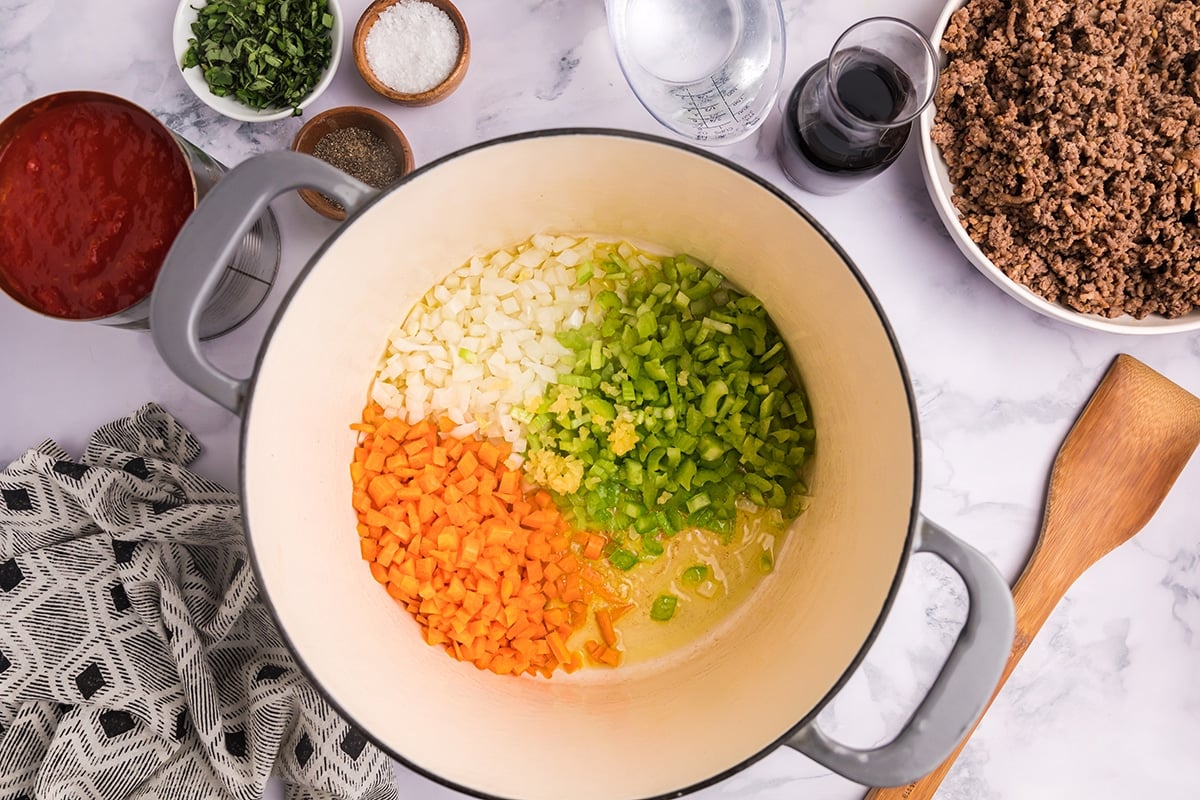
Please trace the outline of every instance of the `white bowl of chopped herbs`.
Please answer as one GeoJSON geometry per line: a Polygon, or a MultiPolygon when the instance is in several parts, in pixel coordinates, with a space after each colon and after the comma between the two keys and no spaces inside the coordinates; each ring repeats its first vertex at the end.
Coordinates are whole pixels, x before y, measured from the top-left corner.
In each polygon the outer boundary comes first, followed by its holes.
{"type": "Polygon", "coordinates": [[[173,33],[174,52],[186,84],[205,104],[224,115],[240,121],[267,122],[298,115],[327,88],[340,63],[343,41],[343,16],[337,0],[210,0],[182,0],[177,8],[173,33]]]}

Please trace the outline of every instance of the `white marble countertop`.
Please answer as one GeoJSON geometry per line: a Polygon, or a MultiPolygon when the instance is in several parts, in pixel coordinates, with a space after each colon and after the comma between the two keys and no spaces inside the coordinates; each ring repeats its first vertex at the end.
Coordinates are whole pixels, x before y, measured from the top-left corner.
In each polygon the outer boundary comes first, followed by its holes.
{"type": "MultiPolygon", "coordinates": [[[[831,200],[809,196],[787,185],[772,155],[778,112],[755,139],[719,151],[788,191],[832,233],[863,272],[889,315],[910,368],[920,411],[924,461],[923,512],[987,553],[1012,580],[1027,557],[1037,529],[1049,465],[1071,423],[1116,353],[1127,352],[1200,395],[1200,333],[1136,339],[1078,329],[1040,318],[996,289],[964,260],[943,230],[923,186],[912,146],[889,172],[858,190],[831,200]]],[[[948,800],[1197,797],[1200,768],[1200,459],[1192,461],[1151,523],[1134,541],[1105,558],[1070,590],[980,726],[938,795],[948,800]]],[[[458,91],[434,107],[405,110],[373,96],[348,60],[309,114],[337,105],[368,104],[388,114],[407,133],[419,165],[486,138],[543,127],[593,125],[665,133],[633,98],[616,66],[600,0],[459,0],[474,43],[470,70],[458,91]]],[[[170,40],[173,0],[0,0],[0,117],[35,97],[61,90],[89,88],[120,94],[152,110],[170,126],[227,164],[288,145],[303,119],[242,125],[213,113],[189,93],[173,63],[170,40]]],[[[235,484],[237,419],[185,386],[167,370],[146,334],[44,320],[0,296],[0,460],[6,462],[48,436],[77,449],[94,427],[154,399],[194,430],[207,448],[197,468],[228,485],[235,484]]],[[[889,739],[930,682],[964,617],[962,593],[946,568],[924,556],[911,563],[899,600],[866,663],[822,716],[822,724],[851,744],[868,745],[889,739]]],[[[787,0],[788,87],[852,21],[881,13],[903,17],[930,31],[940,0],[787,0]]],[[[860,798],[864,790],[783,748],[736,776],[696,795],[774,800],[860,798]]],[[[335,229],[292,195],[274,203],[284,239],[280,284],[290,282],[320,242],[335,229]]],[[[219,364],[246,373],[281,291],[247,325],[208,346],[219,364]]],[[[441,799],[461,796],[398,767],[406,798],[441,799]]],[[[341,0],[349,18],[356,18],[367,0],[341,0]]]]}

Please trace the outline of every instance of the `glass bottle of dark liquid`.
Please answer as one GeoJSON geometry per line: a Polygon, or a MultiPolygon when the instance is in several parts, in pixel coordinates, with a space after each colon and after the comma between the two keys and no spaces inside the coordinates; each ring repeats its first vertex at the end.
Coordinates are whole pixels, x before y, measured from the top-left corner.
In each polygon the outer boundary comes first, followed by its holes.
{"type": "Polygon", "coordinates": [[[798,186],[816,194],[830,195],[843,192],[884,171],[902,152],[914,120],[932,97],[937,75],[936,60],[927,39],[908,23],[890,18],[874,18],[857,24],[840,37],[829,58],[816,64],[803,75],[789,95],[778,144],[778,157],[786,175],[798,186]]]}

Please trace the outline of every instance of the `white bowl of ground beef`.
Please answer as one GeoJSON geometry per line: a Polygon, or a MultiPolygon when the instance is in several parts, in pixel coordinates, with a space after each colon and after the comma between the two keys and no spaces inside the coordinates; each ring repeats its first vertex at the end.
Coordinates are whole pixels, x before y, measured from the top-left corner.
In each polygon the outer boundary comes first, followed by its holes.
{"type": "Polygon", "coordinates": [[[950,0],[937,22],[932,37],[944,64],[938,94],[921,119],[921,156],[926,185],[953,240],[978,269],[1009,295],[1042,314],[1077,326],[1125,334],[1173,333],[1200,330],[1200,97],[1193,87],[1200,57],[1200,25],[1194,1],[1148,7],[1142,17],[1112,15],[1096,0],[1013,4],[1004,0],[950,0]]]}

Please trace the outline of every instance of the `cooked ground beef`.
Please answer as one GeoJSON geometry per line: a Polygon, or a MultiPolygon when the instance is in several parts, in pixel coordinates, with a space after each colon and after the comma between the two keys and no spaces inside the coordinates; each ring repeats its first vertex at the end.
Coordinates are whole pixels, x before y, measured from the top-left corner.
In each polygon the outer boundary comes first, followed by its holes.
{"type": "Polygon", "coordinates": [[[1044,297],[1083,312],[1141,318],[1152,313],[1178,318],[1200,304],[1200,0],[972,0],[954,14],[941,44],[949,58],[937,94],[937,120],[932,135],[948,165],[955,192],[954,201],[968,232],[1000,270],[1044,297]]]}

